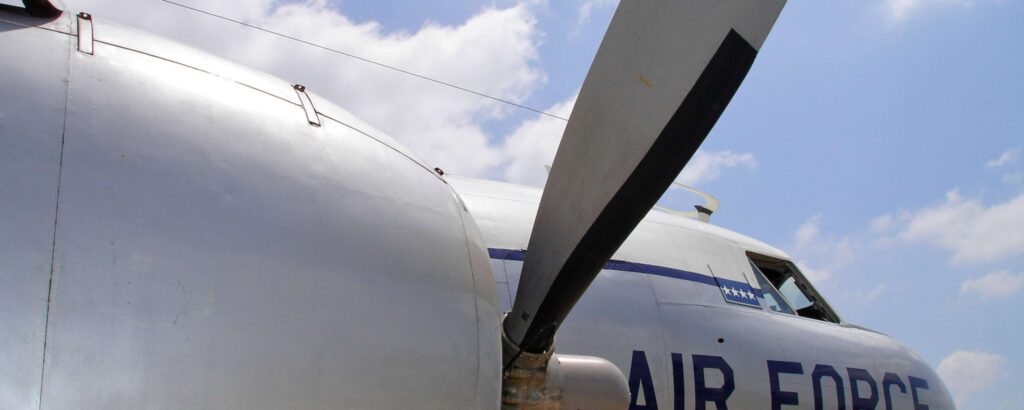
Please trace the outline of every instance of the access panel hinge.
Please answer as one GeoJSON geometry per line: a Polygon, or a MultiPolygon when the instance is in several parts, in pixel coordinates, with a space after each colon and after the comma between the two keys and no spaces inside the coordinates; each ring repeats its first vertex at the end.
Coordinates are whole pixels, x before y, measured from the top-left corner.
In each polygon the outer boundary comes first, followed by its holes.
{"type": "Polygon", "coordinates": [[[78,51],[91,55],[94,53],[94,41],[92,17],[89,13],[82,12],[77,15],[78,31],[78,51]]]}
{"type": "Polygon", "coordinates": [[[300,103],[305,112],[306,117],[310,125],[318,127],[321,125],[318,115],[306,91],[305,85],[295,84],[293,86],[300,100],[300,103]]]}

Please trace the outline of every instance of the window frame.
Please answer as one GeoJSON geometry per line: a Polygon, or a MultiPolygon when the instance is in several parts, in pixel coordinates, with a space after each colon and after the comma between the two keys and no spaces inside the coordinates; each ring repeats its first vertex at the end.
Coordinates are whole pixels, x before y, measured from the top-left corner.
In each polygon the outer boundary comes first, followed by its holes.
{"type": "MultiPolygon", "coordinates": [[[[844,323],[841,317],[809,280],[792,261],[768,256],[747,251],[746,255],[750,262],[760,270],[764,269],[761,265],[766,265],[771,268],[785,268],[776,270],[788,271],[794,279],[794,284],[803,294],[822,314],[826,318],[822,319],[800,315],[798,311],[783,294],[784,301],[796,314],[790,314],[783,312],[776,312],[766,307],[765,309],[776,314],[799,317],[819,322],[839,324],[844,323]]],[[[782,293],[766,276],[764,279],[781,295],[782,293]]]]}
{"type": "Polygon", "coordinates": [[[748,262],[752,268],[752,272],[755,277],[755,279],[761,289],[764,309],[771,312],[791,316],[799,316],[796,311],[787,299],[781,293],[764,275],[754,261],[748,258],[748,262]],[[774,300],[776,295],[777,295],[781,304],[790,311],[778,311],[771,308],[767,298],[763,295],[767,293],[772,293],[772,297],[774,300]],[[770,287],[771,292],[766,290],[765,286],[770,287]]]}

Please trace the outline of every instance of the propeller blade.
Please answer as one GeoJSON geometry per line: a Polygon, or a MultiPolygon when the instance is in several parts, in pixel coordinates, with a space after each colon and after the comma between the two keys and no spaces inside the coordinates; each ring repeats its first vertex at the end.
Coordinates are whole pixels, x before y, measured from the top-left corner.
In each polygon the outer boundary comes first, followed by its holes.
{"type": "Polygon", "coordinates": [[[555,330],[605,264],[678,175],[710,131],[743,80],[784,5],[785,0],[621,0],[584,83],[552,165],[534,225],[514,306],[504,325],[507,338],[522,349],[535,353],[548,349],[555,330]]]}
{"type": "Polygon", "coordinates": [[[27,12],[31,15],[37,17],[53,18],[62,14],[65,7],[63,3],[59,0],[23,0],[23,4],[27,12]]]}

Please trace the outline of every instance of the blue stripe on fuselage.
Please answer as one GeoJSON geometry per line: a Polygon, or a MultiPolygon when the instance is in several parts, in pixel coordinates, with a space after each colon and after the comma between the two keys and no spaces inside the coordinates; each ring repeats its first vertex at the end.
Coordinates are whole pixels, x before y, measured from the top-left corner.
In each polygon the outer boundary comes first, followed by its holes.
{"type": "MultiPolygon", "coordinates": [[[[718,288],[719,286],[714,277],[697,273],[661,266],[617,260],[610,260],[605,264],[604,269],[620,271],[641,273],[689,281],[712,286],[718,288]]],[[[526,255],[526,251],[508,249],[488,248],[490,259],[496,259],[518,261],[523,261],[526,255]]],[[[763,294],[760,289],[752,289],[757,296],[763,298],[763,294]]]]}

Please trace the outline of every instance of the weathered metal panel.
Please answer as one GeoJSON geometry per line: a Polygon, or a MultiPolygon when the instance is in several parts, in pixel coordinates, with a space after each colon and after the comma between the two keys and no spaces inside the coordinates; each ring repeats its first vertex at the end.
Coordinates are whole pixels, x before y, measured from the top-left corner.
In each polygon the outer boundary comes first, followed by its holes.
{"type": "Polygon", "coordinates": [[[233,63],[229,61],[180,44],[174,41],[132,28],[109,23],[98,17],[94,23],[95,27],[94,36],[96,42],[101,42],[155,56],[197,69],[263,92],[299,105],[299,99],[291,85],[269,74],[233,63]]]}
{"type": "MultiPolygon", "coordinates": [[[[38,406],[56,211],[69,53],[72,39],[67,35],[47,30],[0,22],[0,49],[5,54],[0,59],[0,224],[0,409],[30,409],[38,406]]],[[[42,24],[44,20],[1,14],[6,19],[16,19],[25,25],[42,24]]]]}
{"type": "Polygon", "coordinates": [[[91,409],[472,408],[480,402],[475,387],[483,373],[497,373],[481,361],[480,306],[497,302],[476,292],[458,201],[438,177],[392,149],[330,118],[320,127],[310,127],[301,106],[230,80],[169,61],[96,41],[94,56],[74,52],[56,256],[43,401],[44,409],[91,409]]]}

